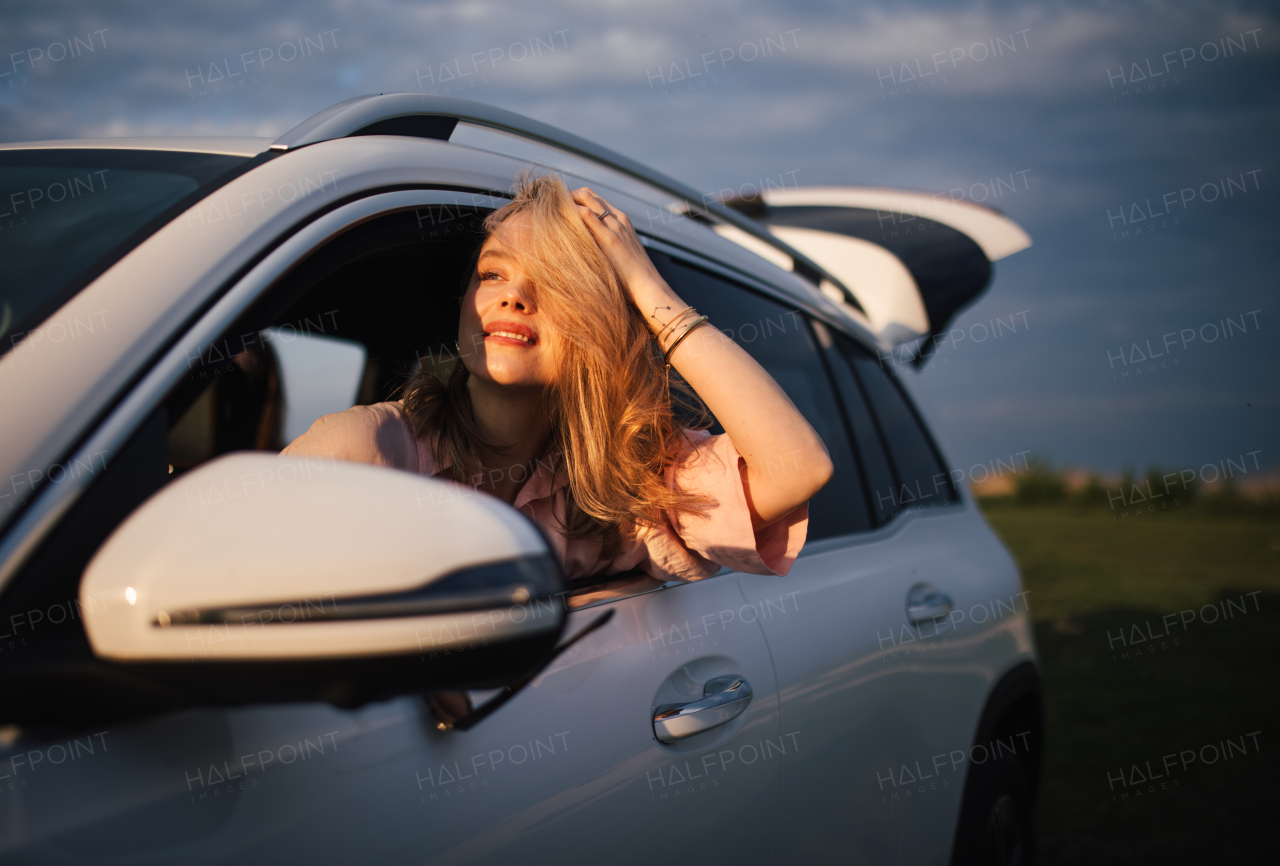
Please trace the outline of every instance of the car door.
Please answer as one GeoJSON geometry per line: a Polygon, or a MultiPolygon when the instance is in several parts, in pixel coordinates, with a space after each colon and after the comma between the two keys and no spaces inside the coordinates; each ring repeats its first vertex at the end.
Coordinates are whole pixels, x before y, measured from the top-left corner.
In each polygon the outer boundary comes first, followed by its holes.
{"type": "MultiPolygon", "coordinates": [[[[607,610],[613,619],[571,649],[500,710],[469,731],[441,731],[421,698],[402,698],[346,711],[322,704],[183,710],[125,722],[23,728],[0,751],[8,785],[1,847],[6,862],[216,863],[252,861],[343,863],[366,861],[468,863],[579,862],[616,843],[615,862],[645,864],[674,849],[710,860],[725,856],[752,863],[776,849],[776,806],[781,760],[805,744],[779,726],[771,663],[754,613],[734,574],[598,603],[571,616],[570,635],[607,610]],[[726,725],[670,745],[654,738],[655,707],[698,700],[706,683],[724,675],[747,679],[756,694],[746,711],[726,725]],[[740,825],[727,839],[705,828],[740,825]]],[[[50,688],[72,689],[75,683],[53,680],[50,688]]]]}
{"type": "Polygon", "coordinates": [[[6,682],[40,683],[45,716],[0,736],[0,783],[4,789],[0,854],[11,863],[436,862],[453,863],[580,862],[608,847],[611,862],[650,863],[676,850],[705,861],[772,859],[777,849],[776,809],[782,761],[805,744],[780,724],[776,688],[764,634],[735,574],[664,588],[649,580],[592,590],[594,603],[571,614],[568,636],[610,611],[609,622],[567,650],[506,705],[468,731],[442,730],[423,698],[411,696],[345,710],[321,703],[167,710],[160,699],[143,717],[125,719],[85,709],[120,703],[119,690],[148,700],[139,683],[102,683],[76,668],[88,647],[78,613],[76,587],[87,562],[118,523],[170,479],[229,449],[277,449],[304,405],[319,413],[384,398],[404,362],[439,363],[427,354],[456,326],[456,305],[441,287],[457,286],[446,272],[465,260],[465,239],[448,247],[424,242],[423,215],[401,210],[346,234],[306,260],[219,338],[189,354],[190,370],[54,527],[0,600],[4,621],[22,624],[21,642],[4,657],[6,682]],[[668,744],[654,737],[655,710],[704,699],[708,684],[725,676],[745,681],[754,693],[745,711],[717,727],[668,744]],[[407,314],[404,306],[377,307],[406,296],[429,296],[407,314]],[[405,329],[410,319],[425,329],[416,338],[405,329]],[[453,321],[433,321],[452,305],[453,321]],[[423,291],[422,271],[436,274],[423,291]]]}
{"type": "Polygon", "coordinates": [[[806,748],[785,759],[780,810],[780,861],[784,863],[919,863],[947,861],[964,774],[963,762],[933,767],[932,758],[967,749],[987,681],[966,667],[968,649],[949,632],[948,618],[910,622],[906,610],[913,586],[936,583],[938,591],[968,589],[977,569],[965,560],[964,525],[946,525],[959,500],[909,405],[888,379],[871,382],[878,412],[872,410],[863,384],[850,360],[871,358],[851,341],[792,307],[761,296],[715,272],[658,256],[660,268],[678,293],[756,358],[781,385],[826,443],[836,468],[831,482],[810,501],[809,542],[785,579],[743,575],[745,596],[759,608],[778,678],[783,727],[800,732],[806,748]]]}

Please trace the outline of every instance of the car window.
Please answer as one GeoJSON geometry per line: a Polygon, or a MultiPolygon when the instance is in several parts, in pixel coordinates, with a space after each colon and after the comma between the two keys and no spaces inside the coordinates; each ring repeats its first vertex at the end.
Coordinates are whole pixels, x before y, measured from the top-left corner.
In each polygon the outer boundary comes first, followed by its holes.
{"type": "Polygon", "coordinates": [[[350,231],[309,258],[217,341],[189,351],[190,374],[170,398],[169,462],[176,474],[231,450],[279,450],[304,433],[319,416],[394,398],[399,387],[424,363],[443,368],[455,362],[458,301],[484,212],[460,214],[456,207],[449,210],[450,231],[441,236],[423,229],[437,224],[430,208],[382,216],[350,231]]]}
{"type": "Polygon", "coordinates": [[[844,353],[854,369],[872,415],[876,421],[893,469],[894,478],[892,488],[872,487],[874,501],[892,506],[894,513],[911,508],[929,507],[957,502],[958,496],[947,472],[917,413],[894,376],[866,351],[851,341],[842,343],[844,353]]]}
{"type": "MultiPolygon", "coordinates": [[[[810,500],[808,539],[813,540],[863,531],[872,525],[859,469],[851,449],[845,424],[805,314],[704,270],[679,262],[661,253],[651,253],[654,262],[673,290],[751,355],[775,379],[826,444],[834,465],[833,479],[810,500]]],[[[710,432],[724,432],[717,423],[710,432]]]]}
{"type": "Polygon", "coordinates": [[[897,511],[894,494],[895,480],[878,423],[868,406],[865,394],[854,375],[844,353],[859,350],[847,337],[821,327],[817,332],[848,422],[854,445],[855,456],[865,482],[868,512],[872,515],[874,525],[879,526],[892,520],[897,511]],[[848,344],[844,349],[839,344],[848,344]]]}
{"type": "Polygon", "coordinates": [[[34,326],[176,213],[256,161],[245,157],[182,152],[76,149],[0,150],[0,283],[0,355],[9,350],[34,326]]]}

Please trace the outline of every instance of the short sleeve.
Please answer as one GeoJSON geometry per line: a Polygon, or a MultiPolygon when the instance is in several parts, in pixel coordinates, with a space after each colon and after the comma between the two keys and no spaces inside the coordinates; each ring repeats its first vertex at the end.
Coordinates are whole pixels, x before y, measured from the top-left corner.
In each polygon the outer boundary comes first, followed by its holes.
{"type": "Polygon", "coordinates": [[[685,435],[688,446],[680,458],[668,471],[668,482],[684,492],[706,496],[715,503],[700,514],[680,514],[671,521],[675,532],[690,551],[710,561],[737,571],[758,574],[786,575],[807,539],[808,503],[802,504],[781,518],[754,531],[742,481],[739,454],[727,435],[688,430],[685,435]]]}
{"type": "Polygon", "coordinates": [[[314,422],[309,429],[281,452],[282,456],[318,456],[414,471],[418,470],[418,456],[416,442],[402,414],[398,403],[380,403],[368,406],[357,406],[342,412],[325,415],[314,422]]]}

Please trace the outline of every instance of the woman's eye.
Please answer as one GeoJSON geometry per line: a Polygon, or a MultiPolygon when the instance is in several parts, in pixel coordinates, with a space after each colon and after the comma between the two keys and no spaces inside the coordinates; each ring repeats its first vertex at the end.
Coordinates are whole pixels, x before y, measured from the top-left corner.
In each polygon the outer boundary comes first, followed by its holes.
{"type": "Polygon", "coordinates": [[[495,272],[489,271],[487,272],[482,272],[480,275],[480,279],[482,282],[487,280],[500,279],[500,275],[495,272]]]}

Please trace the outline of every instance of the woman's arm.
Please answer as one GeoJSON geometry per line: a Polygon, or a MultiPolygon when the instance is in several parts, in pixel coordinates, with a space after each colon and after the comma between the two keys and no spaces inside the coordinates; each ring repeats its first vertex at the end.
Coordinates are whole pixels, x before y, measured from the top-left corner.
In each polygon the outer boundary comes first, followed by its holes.
{"type": "MultiPolygon", "coordinates": [[[[668,359],[691,386],[722,425],[746,465],[742,470],[743,485],[755,529],[781,518],[809,499],[828,482],[834,469],[824,443],[772,377],[754,359],[709,322],[688,334],[668,359]]],[[[687,307],[657,272],[624,213],[614,212],[602,198],[585,187],[572,193],[584,220],[625,283],[633,302],[655,334],[687,307]],[[611,211],[603,222],[596,215],[611,211]]],[[[666,350],[694,320],[691,315],[659,337],[666,350]]]]}

